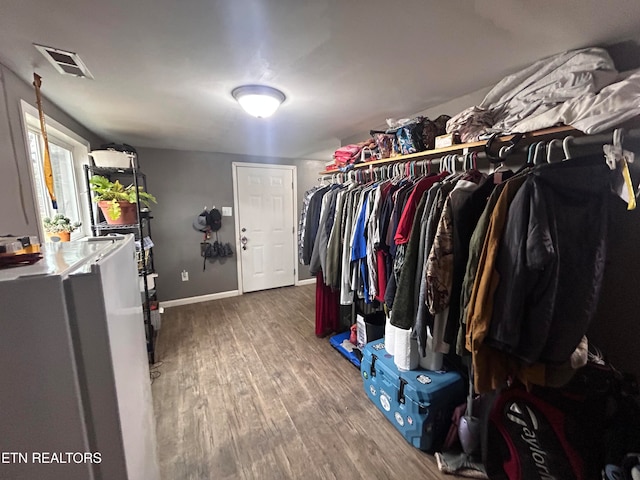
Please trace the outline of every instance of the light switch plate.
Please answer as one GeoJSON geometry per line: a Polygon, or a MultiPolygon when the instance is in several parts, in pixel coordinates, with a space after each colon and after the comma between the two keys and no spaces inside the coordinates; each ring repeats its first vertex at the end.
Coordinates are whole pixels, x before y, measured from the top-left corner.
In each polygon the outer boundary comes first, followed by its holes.
{"type": "Polygon", "coordinates": [[[232,216],[232,207],[222,207],[222,216],[232,216]]]}

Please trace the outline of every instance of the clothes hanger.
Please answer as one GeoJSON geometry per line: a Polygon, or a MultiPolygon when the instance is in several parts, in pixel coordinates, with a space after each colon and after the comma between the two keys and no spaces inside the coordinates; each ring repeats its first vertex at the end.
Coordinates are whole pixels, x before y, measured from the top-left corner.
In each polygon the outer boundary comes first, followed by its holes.
{"type": "Polygon", "coordinates": [[[452,155],[449,156],[449,166],[450,164],[449,170],[454,174],[458,173],[457,172],[457,167],[456,156],[452,154],[452,155]]]}
{"type": "Polygon", "coordinates": [[[392,177],[393,181],[397,183],[401,181],[402,179],[400,167],[400,164],[397,163],[392,165],[392,177]]]}
{"type": "Polygon", "coordinates": [[[562,147],[564,152],[565,159],[570,159],[572,158],[569,146],[574,138],[573,136],[567,136],[563,139],[562,143],[562,147]]]}
{"type": "Polygon", "coordinates": [[[456,154],[452,154],[451,156],[452,158],[451,160],[453,168],[456,174],[457,173],[461,173],[459,170],[458,163],[462,163],[462,160],[460,156],[456,154]]]}
{"type": "Polygon", "coordinates": [[[559,158],[562,156],[563,152],[562,148],[563,144],[561,140],[557,139],[553,139],[548,143],[547,150],[547,163],[552,163],[556,161],[561,161],[565,158],[559,158]],[[560,156],[557,155],[557,152],[559,152],[560,156]]]}
{"type": "Polygon", "coordinates": [[[515,173],[516,175],[528,169],[533,167],[534,155],[537,144],[536,142],[529,144],[527,151],[527,157],[525,161],[520,168],[517,169],[515,173]]]}
{"type": "Polygon", "coordinates": [[[474,159],[474,153],[476,152],[467,152],[465,155],[465,170],[476,170],[476,163],[474,159]]]}
{"type": "Polygon", "coordinates": [[[445,171],[451,172],[444,180],[447,181],[454,181],[458,179],[463,174],[457,172],[456,162],[455,155],[448,155],[444,157],[447,166],[445,171]]]}
{"type": "Polygon", "coordinates": [[[537,146],[537,142],[533,142],[535,143],[530,144],[528,150],[527,160],[525,164],[528,167],[532,167],[534,164],[534,158],[535,150],[537,146]]]}
{"type": "Polygon", "coordinates": [[[511,139],[508,144],[500,148],[499,155],[500,159],[506,159],[510,155],[521,140],[525,135],[522,133],[513,133],[511,139]]]}
{"type": "Polygon", "coordinates": [[[501,162],[493,172],[494,174],[497,173],[503,172],[509,170],[506,166],[504,162],[501,162]]]}
{"type": "Polygon", "coordinates": [[[541,141],[537,143],[534,152],[533,162],[534,166],[537,166],[542,164],[544,160],[545,156],[546,143],[541,141]]]}

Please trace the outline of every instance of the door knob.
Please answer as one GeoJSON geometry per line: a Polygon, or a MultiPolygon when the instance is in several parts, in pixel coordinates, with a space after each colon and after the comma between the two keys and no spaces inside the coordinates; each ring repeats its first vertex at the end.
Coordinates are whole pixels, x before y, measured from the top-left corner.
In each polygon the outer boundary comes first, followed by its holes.
{"type": "Polygon", "coordinates": [[[241,241],[243,251],[247,249],[246,245],[248,241],[247,237],[243,235],[240,239],[241,241]]]}

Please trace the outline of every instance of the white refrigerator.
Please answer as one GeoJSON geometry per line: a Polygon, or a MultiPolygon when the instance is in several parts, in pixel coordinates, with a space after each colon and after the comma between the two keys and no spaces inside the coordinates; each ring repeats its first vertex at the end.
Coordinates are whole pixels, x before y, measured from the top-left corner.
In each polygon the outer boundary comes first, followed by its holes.
{"type": "Polygon", "coordinates": [[[0,270],[0,477],[15,480],[159,480],[154,417],[141,302],[133,235],[120,240],[47,244],[44,248],[44,259],[34,265],[0,270]]]}

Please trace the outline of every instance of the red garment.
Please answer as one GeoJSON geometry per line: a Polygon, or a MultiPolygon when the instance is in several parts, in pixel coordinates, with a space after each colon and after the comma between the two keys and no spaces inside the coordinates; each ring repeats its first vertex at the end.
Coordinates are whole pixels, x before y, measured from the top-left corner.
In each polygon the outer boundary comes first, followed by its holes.
{"type": "Polygon", "coordinates": [[[321,270],[316,277],[316,305],[315,334],[321,338],[333,332],[337,332],[339,327],[339,300],[340,296],[339,291],[334,291],[329,287],[325,285],[321,270]]]}
{"type": "Polygon", "coordinates": [[[377,278],[377,293],[375,299],[384,304],[385,293],[386,291],[387,276],[386,271],[386,265],[385,252],[381,250],[376,250],[377,271],[378,275],[377,278]]]}
{"type": "Polygon", "coordinates": [[[449,174],[448,172],[443,172],[439,174],[426,177],[419,181],[414,188],[405,205],[404,209],[400,218],[394,239],[395,244],[399,245],[408,243],[413,225],[416,209],[424,193],[436,183],[446,178],[449,174]]]}

